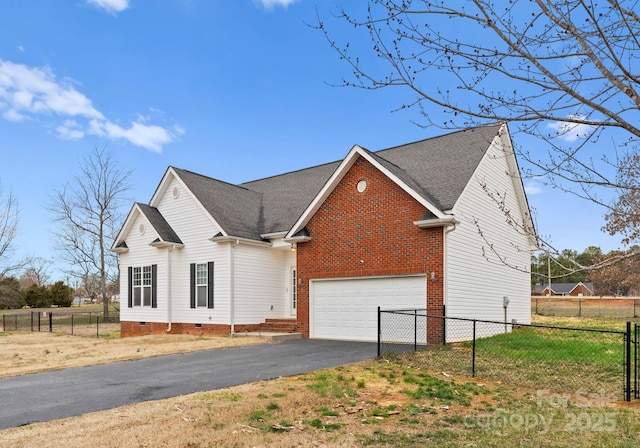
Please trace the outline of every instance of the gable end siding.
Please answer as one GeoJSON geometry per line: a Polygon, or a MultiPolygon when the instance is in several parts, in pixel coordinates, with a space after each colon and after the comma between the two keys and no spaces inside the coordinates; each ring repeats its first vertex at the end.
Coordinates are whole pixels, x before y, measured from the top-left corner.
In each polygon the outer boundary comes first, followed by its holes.
{"type": "Polygon", "coordinates": [[[504,152],[500,146],[492,144],[454,209],[455,216],[460,222],[447,238],[447,315],[453,316],[500,320],[504,319],[503,297],[507,296],[510,301],[507,311],[507,320],[515,319],[523,323],[530,323],[530,275],[522,270],[529,270],[530,261],[529,242],[526,236],[513,229],[507,222],[507,216],[490,197],[486,190],[500,193],[505,196],[504,208],[509,211],[510,219],[521,222],[523,218],[516,197],[514,183],[521,181],[507,175],[508,169],[504,152]],[[492,251],[491,245],[508,264],[519,268],[509,267],[492,251]]]}

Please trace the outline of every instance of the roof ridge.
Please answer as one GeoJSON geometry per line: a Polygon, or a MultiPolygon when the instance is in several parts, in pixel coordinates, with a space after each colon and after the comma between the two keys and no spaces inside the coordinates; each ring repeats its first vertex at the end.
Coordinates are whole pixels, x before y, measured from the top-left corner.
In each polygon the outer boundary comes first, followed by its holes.
{"type": "Polygon", "coordinates": [[[326,162],[321,164],[299,169],[294,170],[286,172],[265,177],[244,182],[238,185],[242,186],[248,184],[275,178],[291,174],[298,173],[305,171],[322,167],[337,163],[341,163],[342,159],[341,160],[337,160],[330,162],[326,162]]]}
{"type": "Polygon", "coordinates": [[[461,133],[472,131],[477,129],[490,127],[494,126],[498,127],[504,124],[504,122],[496,122],[461,129],[449,133],[432,136],[427,138],[401,144],[386,148],[384,148],[371,152],[377,153],[390,150],[419,143],[425,142],[430,140],[439,139],[446,137],[455,135],[461,133]]]}
{"type": "Polygon", "coordinates": [[[200,177],[209,180],[228,185],[234,187],[240,188],[247,191],[259,194],[263,194],[261,193],[250,189],[243,186],[243,184],[236,184],[223,180],[209,176],[189,170],[180,168],[171,165],[168,166],[176,171],[180,171],[200,177]]]}

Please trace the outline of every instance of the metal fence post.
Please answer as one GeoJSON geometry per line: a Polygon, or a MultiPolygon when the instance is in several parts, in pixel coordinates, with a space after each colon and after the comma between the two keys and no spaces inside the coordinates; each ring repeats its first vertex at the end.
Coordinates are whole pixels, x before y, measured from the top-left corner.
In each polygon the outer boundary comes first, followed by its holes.
{"type": "Polygon", "coordinates": [[[378,323],[377,321],[378,331],[377,352],[378,359],[381,355],[381,310],[379,305],[377,308],[377,317],[378,323]]]}
{"type": "Polygon", "coordinates": [[[38,332],[42,331],[41,330],[41,313],[39,312],[37,312],[38,320],[38,332]]]}
{"type": "Polygon", "coordinates": [[[34,330],[34,320],[33,311],[31,311],[30,314],[30,320],[31,332],[35,331],[34,330]]]}
{"type": "Polygon", "coordinates": [[[71,335],[75,334],[74,333],[74,314],[71,314],[71,335]]]}
{"type": "Polygon", "coordinates": [[[472,378],[476,377],[475,376],[475,361],[476,341],[476,321],[474,318],[473,322],[472,343],[472,378]]]}
{"type": "Polygon", "coordinates": [[[446,316],[446,309],[444,305],[443,305],[441,309],[442,319],[441,317],[442,325],[442,330],[441,328],[442,334],[442,346],[446,345],[446,325],[447,321],[446,316]]]}
{"type": "Polygon", "coordinates": [[[415,309],[414,312],[414,352],[418,351],[417,350],[417,309],[415,309]]]}
{"type": "Polygon", "coordinates": [[[626,344],[625,351],[626,349],[625,358],[626,367],[625,370],[625,401],[629,402],[631,399],[631,322],[627,320],[626,327],[626,344]]]}
{"type": "Polygon", "coordinates": [[[49,332],[52,333],[52,327],[53,329],[52,320],[53,313],[51,312],[48,313],[49,317],[49,332]]]}
{"type": "Polygon", "coordinates": [[[6,332],[6,325],[5,320],[5,316],[3,313],[3,332],[6,332]]]}
{"type": "Polygon", "coordinates": [[[97,316],[96,319],[96,337],[99,338],[99,316],[97,316]]]}

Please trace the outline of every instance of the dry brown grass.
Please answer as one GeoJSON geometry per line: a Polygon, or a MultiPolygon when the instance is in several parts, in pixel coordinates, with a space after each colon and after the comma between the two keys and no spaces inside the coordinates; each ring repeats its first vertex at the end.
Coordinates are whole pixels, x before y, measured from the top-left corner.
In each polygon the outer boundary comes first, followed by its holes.
{"type": "MultiPolygon", "coordinates": [[[[16,448],[36,446],[40,448],[65,446],[64,448],[99,447],[291,447],[362,446],[361,437],[377,431],[395,431],[411,399],[401,390],[407,387],[403,382],[391,383],[368,370],[371,361],[338,368],[338,373],[348,378],[355,374],[366,384],[351,397],[322,396],[308,387],[314,380],[314,374],[290,377],[244,385],[222,390],[188,395],[165,400],[138,404],[56,421],[0,431],[0,446],[16,448]],[[391,409],[391,415],[380,415],[377,409],[391,409]],[[336,427],[319,427],[318,422],[336,427]]],[[[477,395],[471,408],[458,405],[446,406],[442,403],[423,404],[429,411],[415,416],[415,422],[403,429],[409,434],[439,427],[442,418],[479,406],[493,399],[477,395]]]]}
{"type": "MultiPolygon", "coordinates": [[[[43,447],[335,447],[368,446],[397,448],[423,446],[471,446],[494,447],[520,446],[545,447],[637,446],[640,429],[640,409],[637,402],[606,407],[559,407],[537,404],[535,389],[511,386],[497,382],[454,375],[445,368],[427,369],[408,356],[397,360],[368,361],[304,375],[254,383],[231,388],[142,403],[90,414],[0,431],[0,448],[43,447]],[[554,424],[544,433],[539,426],[530,430],[514,425],[497,425],[502,417],[543,415],[554,424]],[[569,414],[584,415],[593,424],[577,434],[566,429],[569,414]],[[604,431],[595,427],[598,415],[613,415],[614,428],[604,431]],[[484,421],[497,423],[484,428],[476,424],[484,421]],[[468,415],[473,417],[471,427],[466,424],[468,415]]],[[[109,349],[121,353],[129,359],[196,347],[211,348],[213,344],[254,342],[246,339],[212,338],[208,339],[177,335],[116,340],[101,340],[39,334],[24,334],[0,337],[0,362],[5,362],[5,353],[34,351],[34,360],[54,354],[62,358],[85,358],[87,363],[95,363],[99,351],[101,362],[109,349]]]]}
{"type": "Polygon", "coordinates": [[[162,355],[259,343],[265,343],[264,339],[241,337],[204,337],[189,335],[158,335],[116,339],[90,338],[48,333],[20,333],[0,333],[0,378],[44,371],[138,359],[162,355]]]}

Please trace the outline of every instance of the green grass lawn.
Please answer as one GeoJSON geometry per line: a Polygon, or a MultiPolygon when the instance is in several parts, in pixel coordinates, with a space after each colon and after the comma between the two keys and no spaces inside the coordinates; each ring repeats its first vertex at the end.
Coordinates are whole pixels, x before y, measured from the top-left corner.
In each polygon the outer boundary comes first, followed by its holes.
{"type": "MultiPolygon", "coordinates": [[[[596,331],[586,331],[536,327],[522,327],[509,332],[477,339],[475,346],[475,377],[519,386],[573,392],[580,390],[596,393],[602,392],[622,397],[624,385],[624,339],[622,334],[596,331]]],[[[457,374],[470,374],[472,370],[472,342],[463,342],[440,347],[435,347],[417,355],[416,360],[424,365],[457,374]]],[[[591,320],[585,322],[584,328],[614,329],[624,330],[624,321],[608,322],[591,320]]],[[[566,320],[558,319],[558,325],[567,325],[566,320]]],[[[544,325],[554,325],[547,318],[544,325]]]]}

